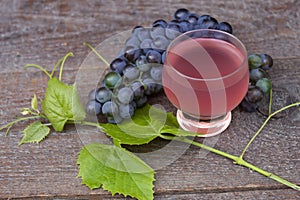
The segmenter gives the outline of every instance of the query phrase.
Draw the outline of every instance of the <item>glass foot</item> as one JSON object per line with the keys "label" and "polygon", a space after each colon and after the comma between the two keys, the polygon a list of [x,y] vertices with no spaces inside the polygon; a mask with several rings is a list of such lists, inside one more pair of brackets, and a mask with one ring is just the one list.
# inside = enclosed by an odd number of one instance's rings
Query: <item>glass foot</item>
{"label": "glass foot", "polygon": [[179,110],[177,110],[177,120],[181,128],[187,131],[198,133],[203,133],[198,137],[211,137],[219,134],[223,132],[229,125],[231,121],[231,112],[229,112],[225,115],[222,117],[208,121],[208,120],[203,121],[194,119],[191,117],[187,117],[185,113],[184,115],[183,112]]}

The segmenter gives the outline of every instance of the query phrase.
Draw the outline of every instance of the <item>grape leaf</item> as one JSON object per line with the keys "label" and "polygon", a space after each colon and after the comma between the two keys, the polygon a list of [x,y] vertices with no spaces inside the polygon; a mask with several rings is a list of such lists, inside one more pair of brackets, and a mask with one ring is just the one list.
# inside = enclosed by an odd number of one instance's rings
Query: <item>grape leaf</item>
{"label": "grape leaf", "polygon": [[51,78],[48,82],[48,86],[46,91],[44,100],[42,102],[42,109],[44,113],[56,131],[62,131],[66,122],[70,120],[71,121],[79,121],[84,119],[86,115],[84,109],[81,104],[80,101],[75,84],[71,86],[65,84],[56,78]]}
{"label": "grape leaf", "polygon": [[110,191],[114,196],[117,193],[127,196],[128,195],[134,198],[146,200],[153,199],[153,192],[154,170],[132,153],[123,148],[118,147],[114,145],[108,145],[96,143],[86,145],[82,148],[79,154],[77,163],[79,166],[79,172],[78,177],[82,177],[82,183],[86,185],[91,189],[102,187],[106,190]]}
{"label": "grape leaf", "polygon": [[36,121],[26,127],[23,131],[24,134],[23,137],[19,143],[19,145],[26,143],[31,143],[35,142],[37,143],[43,140],[50,132],[50,128],[43,124],[39,121]]}
{"label": "grape leaf", "polygon": [[124,121],[120,124],[101,124],[102,130],[120,144],[139,145],[148,143],[157,137],[161,136],[162,133],[170,133],[177,136],[196,136],[197,134],[186,131],[180,129],[176,118],[172,112],[167,113],[159,108],[157,108],[154,106],[147,105],[142,108],[137,109],[134,115],[131,120]]}
{"label": "grape leaf", "polygon": [[166,120],[166,113],[160,109],[153,106],[146,105],[143,108],[137,109],[132,119],[126,120],[121,123],[116,125],[114,124],[100,124],[104,131],[115,140],[122,144],[126,144],[135,145],[144,144],[148,143],[160,135],[160,132],[163,127]]}

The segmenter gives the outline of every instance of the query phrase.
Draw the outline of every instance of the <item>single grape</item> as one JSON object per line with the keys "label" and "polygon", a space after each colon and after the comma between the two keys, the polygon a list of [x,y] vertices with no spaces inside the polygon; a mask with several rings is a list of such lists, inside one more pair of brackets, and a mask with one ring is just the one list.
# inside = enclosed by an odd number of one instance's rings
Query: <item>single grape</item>
{"label": "single grape", "polygon": [[132,65],[128,65],[124,68],[123,73],[125,75],[122,75],[128,79],[128,80],[133,81],[131,80],[136,80],[139,76],[140,72],[138,68]]}
{"label": "single grape", "polygon": [[256,103],[262,100],[264,96],[264,94],[262,90],[256,86],[252,87],[250,87],[247,92],[246,98],[249,103]]}
{"label": "single grape", "polygon": [[217,30],[225,31],[226,32],[232,34],[233,32],[232,26],[227,22],[223,22],[219,23],[216,27]]}
{"label": "single grape", "polygon": [[152,27],[159,27],[166,28],[167,24],[167,22],[166,21],[162,19],[160,19],[156,20],[154,23],[153,21]]}
{"label": "single grape", "polygon": [[146,55],[146,59],[148,63],[161,63],[161,54],[158,52],[154,50],[149,50],[151,51],[148,51]]}
{"label": "single grape", "polygon": [[96,96],[95,97],[96,101],[98,101],[100,103],[105,103],[105,102],[110,100],[112,95],[112,93],[108,88],[104,87],[100,87],[96,92]]}
{"label": "single grape", "polygon": [[150,35],[149,29],[147,28],[142,28],[144,29],[139,29],[138,33],[137,31],[137,36],[140,41],[144,41],[143,40],[151,38]]}
{"label": "single grape", "polygon": [[96,115],[100,114],[101,110],[101,104],[95,100],[89,100],[86,105],[85,109],[88,114],[91,115]]}
{"label": "single grape", "polygon": [[197,24],[198,18],[199,20],[199,15],[195,13],[193,13],[189,14],[189,16],[187,17],[187,21],[191,24],[193,25]]}
{"label": "single grape", "polygon": [[157,81],[161,81],[162,79],[162,72],[163,66],[161,65],[157,65],[159,66],[153,66],[150,70],[150,74],[153,80]]}
{"label": "single grape", "polygon": [[143,26],[139,25],[137,26],[135,26],[132,31],[132,35],[138,36],[137,35],[138,31],[139,31],[144,28]]}
{"label": "single grape", "polygon": [[144,95],[144,85],[139,81],[135,81],[131,83],[131,88],[133,92],[134,100],[136,100],[140,98]]}
{"label": "single grape", "polygon": [[112,116],[107,116],[107,122],[111,124],[118,124],[122,122],[123,120],[123,119],[119,114],[115,114]]}
{"label": "single grape", "polygon": [[124,118],[122,119],[127,119],[132,117],[134,113],[135,109],[133,105],[131,104],[120,104],[119,107],[119,113],[120,117]]}
{"label": "single grape", "polygon": [[245,98],[244,98],[240,104],[241,109],[247,112],[255,112],[257,108],[257,104],[248,102]]}
{"label": "single grape", "polygon": [[261,68],[265,70],[266,70],[270,69],[273,65],[273,60],[271,56],[267,54],[260,54],[260,56],[262,60]]}
{"label": "single grape", "polygon": [[[150,73],[151,72],[144,72],[141,77],[142,81],[143,80],[147,78],[151,78]],[[151,66],[149,63],[150,67],[151,69]]]}
{"label": "single grape", "polygon": [[211,18],[211,16],[209,15],[202,15],[199,17],[198,18],[197,24],[201,25],[203,22],[204,21],[210,20]]}
{"label": "single grape", "polygon": [[127,46],[124,51],[124,57],[129,61],[134,62],[141,54],[141,49],[138,48],[133,46]]}
{"label": "single grape", "polygon": [[189,31],[193,29],[193,25],[188,22],[187,20],[184,20],[179,23],[180,29],[182,33]]}
{"label": "single grape", "polygon": [[268,93],[271,89],[272,87],[272,85],[269,79],[265,78],[263,78],[261,79],[256,82],[256,86],[261,89],[264,93]]}
{"label": "single grape", "polygon": [[266,77],[266,73],[263,69],[257,68],[253,69],[251,69],[250,72],[250,81],[254,83],[256,83],[258,80]]}
{"label": "single grape", "polygon": [[127,64],[127,63],[124,59],[120,58],[117,58],[113,60],[110,65],[110,69],[113,71],[115,71],[121,75],[122,75],[122,73]]}
{"label": "single grape", "polygon": [[181,32],[180,26],[176,23],[168,23],[168,24],[165,30],[165,34],[168,39],[172,40],[177,37],[177,36],[181,34],[180,32]]}
{"label": "single grape", "polygon": [[95,100],[96,98],[96,91],[99,89],[95,88],[91,90],[88,95],[88,99],[91,100]]}
{"label": "single grape", "polygon": [[138,108],[140,108],[147,104],[148,98],[147,96],[143,96],[143,97],[135,101],[137,109]]}
{"label": "single grape", "polygon": [[130,103],[133,99],[133,92],[131,88],[127,87],[125,87],[121,88],[121,89],[117,91],[117,97],[120,102],[124,104],[126,104]]}
{"label": "single grape", "polygon": [[143,85],[144,83],[145,89],[144,94],[149,95],[154,94],[156,91],[156,82],[151,78],[147,78],[143,80],[142,79]]}
{"label": "single grape", "polygon": [[[218,22],[215,18],[211,17],[204,19],[201,20],[199,17],[198,22],[199,26],[200,25],[200,29],[215,29],[217,27],[218,23]],[[200,20],[200,23],[199,22]]]}
{"label": "single grape", "polygon": [[126,46],[131,46],[138,47],[140,45],[140,41],[136,35],[132,35],[126,40],[125,45]]}
{"label": "single grape", "polygon": [[160,36],[164,37],[165,35],[165,28],[159,27],[154,27],[150,30],[150,34],[152,39],[156,39],[158,37],[162,37]]}
{"label": "single grape", "polygon": [[146,39],[142,41],[140,45],[140,48],[143,52],[145,54],[150,50],[152,49],[152,43],[153,43],[152,39]]}
{"label": "single grape", "polygon": [[152,47],[154,49],[166,50],[170,42],[166,37],[162,36],[159,36],[157,37],[153,40]]}
{"label": "single grape", "polygon": [[112,117],[116,114],[118,113],[118,107],[116,103],[111,101],[107,101],[107,102],[103,104],[102,109],[102,113],[107,117]]}
{"label": "single grape", "polygon": [[104,79],[104,86],[105,86],[110,89],[113,89],[119,85],[121,81],[121,75],[119,73],[115,72],[111,72],[107,73]]}
{"label": "single grape", "polygon": [[174,19],[182,21],[180,20],[184,20],[187,19],[190,13],[189,10],[188,10],[185,8],[181,8],[177,10],[174,14]]}
{"label": "single grape", "polygon": [[248,56],[248,57],[249,68],[252,69],[259,68],[262,64],[262,57],[261,59],[260,55],[256,54],[252,54]]}

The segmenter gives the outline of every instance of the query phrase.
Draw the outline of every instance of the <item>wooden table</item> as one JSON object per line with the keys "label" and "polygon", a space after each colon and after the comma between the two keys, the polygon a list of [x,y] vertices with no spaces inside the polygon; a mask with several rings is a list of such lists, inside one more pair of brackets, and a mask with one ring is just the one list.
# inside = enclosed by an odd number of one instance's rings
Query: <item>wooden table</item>
{"label": "wooden table", "polygon": [[[25,70],[21,67],[28,63],[40,64],[50,71],[58,59],[69,51],[73,51],[76,56],[67,61],[63,78],[66,83],[73,83],[80,65],[90,50],[82,45],[85,40],[95,46],[113,34],[130,29],[137,25],[147,26],[160,17],[169,21],[176,8],[185,7],[200,14],[210,13],[220,21],[228,21],[233,25],[235,35],[243,41],[249,53],[268,53],[275,59],[274,66],[269,72],[274,87],[287,91],[293,102],[300,100],[300,11],[300,0],[265,0],[226,1],[210,0],[181,2],[177,1],[86,1],[65,1],[1,0],[0,5],[0,89],[0,126],[14,119],[21,108],[29,106],[31,97],[35,93],[42,99],[48,79],[42,73],[34,70]],[[33,199],[125,199],[117,195],[113,197],[103,189],[91,190],[81,184],[81,179],[77,178],[78,168],[76,164],[77,155],[83,144],[74,127],[69,125],[62,133],[52,133],[46,140],[39,144],[28,144],[18,147],[18,142],[21,137],[20,131],[27,123],[22,123],[12,129],[8,137],[4,137],[4,132],[0,132],[0,199],[22,198]],[[300,199],[300,193],[269,179],[246,168],[233,165],[231,161],[214,154],[201,151],[195,147],[190,147],[183,155],[173,162],[157,171],[155,185],[155,199],[279,199]],[[300,156],[299,152],[300,140],[300,119],[299,108],[294,108],[283,118],[273,119],[253,144],[245,155],[245,159],[256,165],[300,185]],[[218,139],[214,147],[238,156],[251,137],[262,123],[265,117],[257,113],[248,114],[237,109],[233,113],[233,120],[230,126]],[[168,102],[164,104],[172,110]]]}

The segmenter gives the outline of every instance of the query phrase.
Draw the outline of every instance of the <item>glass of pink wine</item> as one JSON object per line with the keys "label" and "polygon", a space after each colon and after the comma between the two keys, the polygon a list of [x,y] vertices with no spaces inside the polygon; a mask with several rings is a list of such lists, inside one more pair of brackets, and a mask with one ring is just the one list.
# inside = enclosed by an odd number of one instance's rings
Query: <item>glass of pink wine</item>
{"label": "glass of pink wine", "polygon": [[200,136],[207,137],[216,135],[224,131],[229,125],[231,121],[231,112],[242,100],[246,94],[248,89],[249,77],[248,62],[246,49],[240,40],[234,36],[225,32],[211,29],[202,29],[187,32],[179,36],[172,41],[167,50],[162,77],[162,82],[166,96],[177,109],[177,120],[180,126],[185,130],[193,132],[202,133]]}

